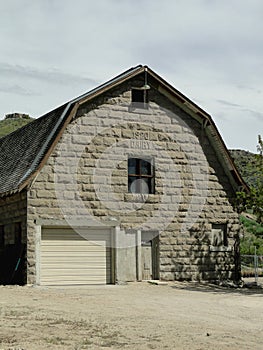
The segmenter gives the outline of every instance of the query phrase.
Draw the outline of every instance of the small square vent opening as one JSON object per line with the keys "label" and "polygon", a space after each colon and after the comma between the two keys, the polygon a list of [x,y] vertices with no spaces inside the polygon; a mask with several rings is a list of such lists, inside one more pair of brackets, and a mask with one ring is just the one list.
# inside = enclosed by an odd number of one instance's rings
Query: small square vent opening
{"label": "small square vent opening", "polygon": [[131,92],[132,102],[132,106],[139,108],[148,109],[148,104],[149,100],[148,95],[148,90],[145,89],[133,88]]}

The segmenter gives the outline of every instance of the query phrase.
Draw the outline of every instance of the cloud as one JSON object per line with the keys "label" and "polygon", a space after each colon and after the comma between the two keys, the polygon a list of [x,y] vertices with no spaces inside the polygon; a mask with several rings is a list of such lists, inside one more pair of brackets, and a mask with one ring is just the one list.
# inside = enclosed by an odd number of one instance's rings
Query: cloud
{"label": "cloud", "polygon": [[[263,113],[262,112],[254,111],[256,110],[247,109],[243,109],[244,113],[245,112],[251,113],[249,114],[253,116],[252,117],[256,118],[259,122],[263,122]],[[263,132],[263,123],[262,124],[262,130],[259,130],[259,132]]]}
{"label": "cloud", "polygon": [[27,79],[31,79],[41,81],[45,81],[50,83],[62,85],[67,84],[81,84],[94,85],[98,84],[98,81],[91,78],[78,76],[77,75],[69,74],[60,71],[56,69],[45,69],[41,70],[36,68],[19,65],[13,65],[5,63],[0,63],[0,76],[3,78]]}
{"label": "cloud", "polygon": [[254,92],[258,94],[262,94],[262,90],[257,88],[247,86],[243,85],[237,85],[237,88],[241,90],[246,90]]}
{"label": "cloud", "polygon": [[0,92],[11,94],[13,94],[25,96],[34,96],[38,95],[36,93],[26,89],[18,85],[0,85]]}
{"label": "cloud", "polygon": [[216,101],[225,106],[231,107],[235,107],[242,108],[242,106],[238,104],[223,100],[219,99],[216,100]]}

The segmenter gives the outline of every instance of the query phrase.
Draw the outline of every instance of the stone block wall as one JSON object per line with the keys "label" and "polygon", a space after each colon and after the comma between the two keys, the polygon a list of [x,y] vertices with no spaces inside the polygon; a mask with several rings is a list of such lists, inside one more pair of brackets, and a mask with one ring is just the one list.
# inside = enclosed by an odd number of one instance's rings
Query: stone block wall
{"label": "stone block wall", "polygon": [[27,202],[27,195],[25,191],[6,197],[0,198],[0,226],[4,226],[4,239],[5,245],[14,244],[15,238],[15,229],[16,223],[21,223],[22,237],[22,243],[26,244],[27,240],[26,229],[26,224]]}
{"label": "stone block wall", "polygon": [[[88,103],[80,105],[76,116],[70,124],[45,165],[33,183],[28,194],[28,240],[29,282],[34,282],[35,269],[34,264],[35,258],[34,253],[35,219],[70,219],[93,220],[99,223],[110,218],[119,219],[121,230],[159,230],[160,278],[166,280],[182,279],[211,280],[222,278],[238,278],[238,267],[237,263],[238,247],[239,220],[232,204],[234,192],[213,148],[199,122],[178,108],[158,91],[158,86],[152,87],[149,93],[149,109],[135,107],[131,103],[131,87],[142,85],[140,80],[133,80]],[[155,166],[155,194],[136,194],[128,193],[128,176],[127,161],[128,157],[140,157],[153,158]],[[211,249],[212,239],[212,224],[226,224],[228,246],[217,250]]]}

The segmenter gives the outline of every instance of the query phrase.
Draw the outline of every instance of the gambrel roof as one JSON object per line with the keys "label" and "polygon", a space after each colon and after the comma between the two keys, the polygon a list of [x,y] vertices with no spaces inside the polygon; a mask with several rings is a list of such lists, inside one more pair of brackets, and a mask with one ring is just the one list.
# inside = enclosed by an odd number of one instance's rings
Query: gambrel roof
{"label": "gambrel roof", "polygon": [[92,90],[70,101],[19,129],[8,135],[0,139],[0,196],[5,196],[22,190],[27,186],[41,168],[51,151],[58,141],[62,133],[66,126],[74,116],[79,106],[84,103],[90,102],[96,97],[128,80],[145,73],[151,78],[159,92],[167,97],[175,104],[194,118],[204,125],[207,135],[214,146],[221,163],[229,177],[232,184],[235,188],[242,187],[247,190],[249,189],[239,174],[223,141],[210,115],[173,87],[147,66],[139,65],[130,69]]}

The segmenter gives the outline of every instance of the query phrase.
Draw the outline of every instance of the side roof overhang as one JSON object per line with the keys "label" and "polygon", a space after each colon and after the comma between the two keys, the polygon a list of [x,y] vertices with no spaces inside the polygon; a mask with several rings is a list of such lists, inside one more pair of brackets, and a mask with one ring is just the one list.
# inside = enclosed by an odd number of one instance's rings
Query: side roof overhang
{"label": "side roof overhang", "polygon": [[201,123],[216,152],[219,159],[234,188],[249,191],[248,187],[240,175],[220,134],[210,115],[188,98],[172,86],[147,66],[139,65],[128,70],[114,78],[92,90],[74,99],[41,117],[10,134],[0,139],[0,196],[7,196],[21,191],[27,187],[39,172],[62,135],[66,127],[74,117],[80,105],[88,102],[115,87],[143,73],[148,75],[155,80],[155,88],[188,114]]}

